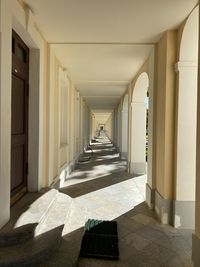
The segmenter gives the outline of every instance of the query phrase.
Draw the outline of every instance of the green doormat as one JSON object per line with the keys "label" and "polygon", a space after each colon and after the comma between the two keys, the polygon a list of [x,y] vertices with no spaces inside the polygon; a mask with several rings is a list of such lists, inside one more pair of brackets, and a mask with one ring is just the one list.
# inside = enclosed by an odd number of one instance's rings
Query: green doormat
{"label": "green doormat", "polygon": [[105,221],[89,219],[86,223],[85,226],[85,233],[82,240],[81,248],[80,253],[80,257],[84,257],[97,258],[105,259],[118,260],[119,258],[118,240],[117,227],[117,222],[115,221]]}

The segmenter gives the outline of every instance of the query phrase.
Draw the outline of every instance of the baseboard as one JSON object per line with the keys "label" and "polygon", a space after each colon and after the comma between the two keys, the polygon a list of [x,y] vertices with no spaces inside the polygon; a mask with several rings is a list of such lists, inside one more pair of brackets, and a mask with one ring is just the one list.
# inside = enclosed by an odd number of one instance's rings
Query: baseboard
{"label": "baseboard", "polygon": [[192,239],[192,255],[193,265],[194,263],[193,267],[199,267],[200,265],[200,252],[199,254],[200,250],[200,238],[195,235],[196,234],[193,234]]}
{"label": "baseboard", "polygon": [[179,228],[195,229],[195,201],[179,201],[175,200],[177,201],[173,201],[173,223],[174,227]]}
{"label": "baseboard", "polygon": [[173,201],[168,199],[163,198],[157,190],[155,190],[155,211],[157,215],[159,220],[160,220],[162,224],[168,224],[172,225],[173,221],[172,217],[173,215]]}
{"label": "baseboard", "polygon": [[155,189],[153,189],[148,185],[150,184],[146,183],[146,202],[150,209],[154,209],[155,203]]}

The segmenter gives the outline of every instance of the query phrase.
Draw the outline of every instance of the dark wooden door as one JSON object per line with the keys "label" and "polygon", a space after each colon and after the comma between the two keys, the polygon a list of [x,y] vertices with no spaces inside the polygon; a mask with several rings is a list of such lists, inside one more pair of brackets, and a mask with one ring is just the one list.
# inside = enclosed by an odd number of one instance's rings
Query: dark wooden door
{"label": "dark wooden door", "polygon": [[27,182],[28,160],[28,91],[29,69],[29,50],[28,48],[17,34],[13,30],[12,37],[12,89],[11,116],[11,197],[13,198],[23,192],[26,192],[27,188]]}

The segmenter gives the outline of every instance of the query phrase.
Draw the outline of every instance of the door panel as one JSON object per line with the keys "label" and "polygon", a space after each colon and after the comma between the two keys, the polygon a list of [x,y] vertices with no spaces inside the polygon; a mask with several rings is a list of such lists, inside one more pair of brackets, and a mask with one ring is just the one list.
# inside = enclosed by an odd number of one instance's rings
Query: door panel
{"label": "door panel", "polygon": [[18,187],[26,182],[24,172],[24,166],[23,162],[24,162],[25,151],[24,146],[20,146],[13,147],[11,153],[11,189],[14,189]]}
{"label": "door panel", "polygon": [[27,184],[27,174],[28,152],[28,82],[29,64],[28,66],[29,51],[28,49],[19,36],[13,31],[12,44],[12,86],[11,119],[11,196],[16,198],[15,196],[21,191],[25,192]]}
{"label": "door panel", "polygon": [[25,134],[25,117],[24,119],[25,111],[25,82],[21,79],[17,77],[13,74],[12,77],[12,135],[23,134]]}

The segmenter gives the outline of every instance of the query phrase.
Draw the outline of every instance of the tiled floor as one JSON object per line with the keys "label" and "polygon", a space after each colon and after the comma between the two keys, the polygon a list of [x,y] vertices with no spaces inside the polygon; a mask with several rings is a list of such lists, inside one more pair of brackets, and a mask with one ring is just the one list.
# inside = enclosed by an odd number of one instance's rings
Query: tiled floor
{"label": "tiled floor", "polygon": [[[125,171],[125,161],[121,161],[118,157],[118,155],[112,147],[98,145],[98,151],[95,146],[95,154],[91,162],[78,165],[76,170],[69,181],[66,181],[61,190],[61,191],[70,195],[85,214],[85,220],[91,218],[109,220],[115,219],[118,222],[120,261],[109,261],[93,259],[79,258],[78,263],[78,267],[160,267],[192,267],[191,256],[191,243],[192,231],[175,229],[171,226],[161,225],[156,219],[154,212],[150,211],[145,203],[145,191],[146,175],[135,177],[128,175]],[[101,169],[101,173],[95,171]],[[82,230],[80,237],[84,234]]]}
{"label": "tiled floor", "polygon": [[[57,252],[50,257],[47,261],[37,265],[37,267],[147,267],[192,267],[191,256],[191,248],[192,230],[178,230],[170,226],[162,225],[156,220],[155,213],[149,209],[145,203],[145,190],[146,176],[137,176],[129,175],[126,171],[126,161],[120,160],[119,155],[111,144],[106,141],[102,144],[98,143],[93,146],[94,154],[91,161],[77,164],[76,169],[59,190],[64,194],[59,194],[56,200],[47,214],[47,219],[43,218],[42,229],[48,233],[49,226],[55,227],[62,222],[64,214],[67,214],[64,229],[62,233],[62,240],[61,245]],[[118,223],[119,245],[120,256],[119,261],[115,261],[81,258],[78,257],[80,249],[81,241],[84,231],[83,225],[89,218],[111,220],[115,219]],[[56,192],[54,191],[45,192],[27,196],[12,209],[12,219],[8,226],[10,227],[24,221],[24,218],[30,218],[30,214],[34,219],[42,214],[44,208],[50,201],[50,196]],[[56,206],[56,212],[53,211]],[[58,205],[61,201],[62,205]]]}
{"label": "tiled floor", "polygon": [[191,258],[191,231],[183,231],[177,230],[169,226],[164,226],[159,224],[154,216],[153,212],[149,211],[145,203],[141,203],[132,210],[116,219],[118,223],[119,239],[120,260],[116,262],[88,259],[79,259],[79,267],[108,267],[161,267],[192,267]]}

